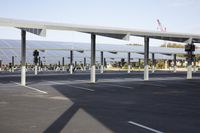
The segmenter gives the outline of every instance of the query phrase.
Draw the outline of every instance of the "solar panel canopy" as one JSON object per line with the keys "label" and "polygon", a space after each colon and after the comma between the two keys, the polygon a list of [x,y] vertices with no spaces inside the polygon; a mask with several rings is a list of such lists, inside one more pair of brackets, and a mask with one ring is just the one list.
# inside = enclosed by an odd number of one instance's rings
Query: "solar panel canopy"
{"label": "solar panel canopy", "polygon": [[64,30],[81,32],[86,33],[94,34],[113,38],[128,40],[130,36],[149,37],[149,38],[172,41],[190,43],[200,43],[200,35],[194,34],[182,33],[164,32],[150,31],[146,30],[142,30],[127,28],[109,27],[97,26],[83,25],[71,24],[55,23],[49,22],[33,21],[14,19],[4,18],[0,18],[0,26],[13,27],[26,30],[27,31],[37,35],[44,36],[46,35],[46,30]]}

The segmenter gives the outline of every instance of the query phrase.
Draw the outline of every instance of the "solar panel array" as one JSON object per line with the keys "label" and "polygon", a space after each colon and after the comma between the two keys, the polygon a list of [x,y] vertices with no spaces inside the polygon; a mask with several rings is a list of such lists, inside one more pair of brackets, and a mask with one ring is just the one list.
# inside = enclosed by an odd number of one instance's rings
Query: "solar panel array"
{"label": "solar panel array", "polygon": [[[27,57],[26,62],[32,64],[33,62],[33,52],[35,49],[39,49],[41,61],[46,64],[54,64],[58,63],[58,61],[62,62],[62,57],[66,58],[65,59],[65,63],[68,64],[70,60],[70,50],[74,50],[74,61],[77,61],[78,63],[83,62],[86,56],[87,60],[88,64],[90,61],[90,49],[91,45],[88,43],[63,42],[59,42],[39,41],[32,41],[28,40],[27,43]],[[144,48],[143,46],[131,46],[124,44],[125,45],[103,44],[98,44],[97,42],[96,50],[97,48],[96,57],[97,63],[100,62],[100,51],[104,51],[104,57],[108,62],[119,61],[123,58],[127,61],[128,54],[126,53],[131,52],[131,61],[134,62],[144,58],[143,54]],[[15,58],[15,63],[18,64],[20,63],[21,51],[21,41],[19,40],[7,40],[3,39],[1,40],[0,41],[0,60],[2,60],[4,64],[10,63],[13,55]],[[150,52],[155,52],[155,59],[166,59],[170,60],[173,59],[173,56],[169,56],[162,54],[158,54],[161,53],[170,53],[168,52],[175,53],[181,53],[181,51],[185,51],[183,49],[179,49],[169,48],[168,49],[159,47],[150,47]],[[184,58],[176,58],[179,59],[184,60]],[[149,56],[151,59],[151,54]]]}

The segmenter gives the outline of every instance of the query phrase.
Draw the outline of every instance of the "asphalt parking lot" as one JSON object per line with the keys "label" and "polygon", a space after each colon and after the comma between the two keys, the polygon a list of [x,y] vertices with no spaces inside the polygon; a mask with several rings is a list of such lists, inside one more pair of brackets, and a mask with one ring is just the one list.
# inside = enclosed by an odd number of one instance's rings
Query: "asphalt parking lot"
{"label": "asphalt parking lot", "polygon": [[42,73],[37,76],[29,74],[27,78],[27,86],[25,87],[19,85],[20,79],[18,73],[9,74],[1,73],[0,82],[0,133],[34,133],[38,132],[50,133],[48,132],[56,133],[60,132],[67,133],[163,133],[200,133],[200,73],[198,72],[193,74],[194,79],[190,80],[186,80],[186,72],[179,72],[175,73],[169,72],[157,72],[153,74],[150,74],[150,81],[143,81],[143,72],[132,72],[130,75],[125,72],[107,72],[103,74],[97,74],[97,78],[98,80],[96,84],[89,83],[90,73],[76,73],[72,75],[65,73],[48,73]]}

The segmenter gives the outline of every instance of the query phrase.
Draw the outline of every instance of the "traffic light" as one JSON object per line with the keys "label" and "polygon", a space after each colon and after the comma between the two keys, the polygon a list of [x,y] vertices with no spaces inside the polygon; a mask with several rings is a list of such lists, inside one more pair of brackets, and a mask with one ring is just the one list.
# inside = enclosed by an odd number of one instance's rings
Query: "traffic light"
{"label": "traffic light", "polygon": [[33,54],[34,57],[39,56],[39,51],[35,50],[34,49]]}
{"label": "traffic light", "polygon": [[33,51],[34,61],[35,65],[38,64],[39,58],[38,60],[39,52],[40,51],[35,50]]}

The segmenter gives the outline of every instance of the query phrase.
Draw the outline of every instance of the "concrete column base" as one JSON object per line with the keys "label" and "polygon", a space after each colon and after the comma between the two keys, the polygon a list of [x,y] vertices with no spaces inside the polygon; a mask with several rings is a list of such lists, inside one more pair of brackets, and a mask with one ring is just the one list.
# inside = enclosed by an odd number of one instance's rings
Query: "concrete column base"
{"label": "concrete column base", "polygon": [[73,74],[73,65],[70,65],[70,74]]}
{"label": "concrete column base", "polygon": [[63,65],[62,70],[63,71],[65,71],[65,67]]}
{"label": "concrete column base", "polygon": [[100,68],[100,73],[104,73],[104,66],[102,64]]}
{"label": "concrete column base", "polygon": [[150,66],[146,65],[144,68],[144,80],[149,80],[149,68],[148,67]]}
{"label": "concrete column base", "polygon": [[12,67],[11,70],[11,72],[14,72],[14,67]]}
{"label": "concrete column base", "polygon": [[132,72],[131,71],[131,65],[128,65],[128,73]]}
{"label": "concrete column base", "polygon": [[94,64],[92,67],[91,65],[91,77],[90,75],[91,79],[91,83],[95,83],[96,81],[96,69]]}
{"label": "concrete column base", "polygon": [[195,65],[193,68],[194,73],[195,72],[197,72],[197,69]]}
{"label": "concrete column base", "polygon": [[37,65],[36,64],[34,71],[36,76],[38,73],[38,69]]}
{"label": "concrete column base", "polygon": [[174,66],[173,68],[173,72],[176,73],[177,71],[177,66]]}
{"label": "concrete column base", "polygon": [[155,71],[155,66],[153,64],[152,69],[152,73],[156,72]]}
{"label": "concrete column base", "polygon": [[189,65],[187,68],[187,79],[192,79],[192,65]]}
{"label": "concrete column base", "polygon": [[26,85],[26,66],[22,66],[21,69],[21,85],[24,86]]}
{"label": "concrete column base", "polygon": [[40,72],[41,71],[41,67],[38,67],[38,71]]}
{"label": "concrete column base", "polygon": [[47,71],[47,67],[45,65],[44,70],[45,71]]}
{"label": "concrete column base", "polygon": [[167,70],[167,68],[168,64],[167,59],[164,64],[165,64],[165,70]]}

